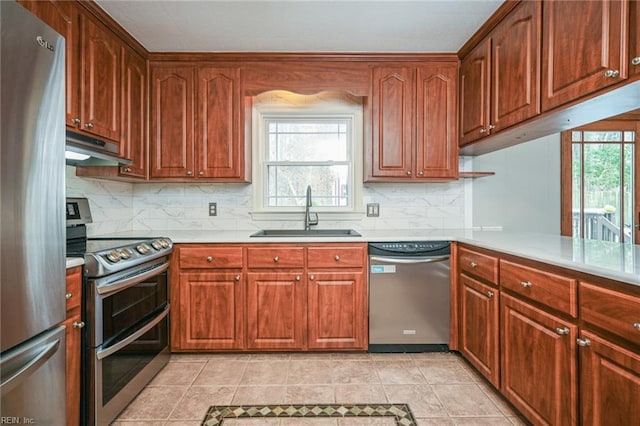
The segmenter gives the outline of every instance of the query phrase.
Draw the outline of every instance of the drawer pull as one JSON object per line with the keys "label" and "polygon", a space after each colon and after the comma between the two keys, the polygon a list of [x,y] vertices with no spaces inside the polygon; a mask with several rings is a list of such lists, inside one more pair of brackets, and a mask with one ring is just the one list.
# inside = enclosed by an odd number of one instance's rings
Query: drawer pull
{"label": "drawer pull", "polygon": [[273,261],[277,263],[280,260],[278,256],[275,256],[273,259]]}
{"label": "drawer pull", "polygon": [[490,291],[487,291],[487,296],[488,298],[492,298],[494,296],[494,292]]}
{"label": "drawer pull", "polygon": [[240,277],[241,279],[240,275],[235,275],[234,280],[236,281],[240,281]]}
{"label": "drawer pull", "polygon": [[72,328],[80,329],[84,327],[85,325],[86,324],[82,321],[78,322],[79,321],[74,321],[72,325],[74,327]]}
{"label": "drawer pull", "polygon": [[335,261],[340,261],[340,257],[341,256],[337,255],[334,257]]}
{"label": "drawer pull", "polygon": [[529,281],[521,281],[520,283],[523,288],[530,288],[532,287],[532,283]]}
{"label": "drawer pull", "polygon": [[72,298],[73,296],[73,294],[71,293],[66,293],[65,295],[65,299],[68,300]]}
{"label": "drawer pull", "polygon": [[589,339],[583,339],[577,338],[576,341],[578,345],[583,347],[590,346],[591,342]]}
{"label": "drawer pull", "polygon": [[609,69],[611,70],[607,70],[604,72],[604,76],[608,78],[615,78],[619,76],[620,74],[621,73],[617,70]]}
{"label": "drawer pull", "polygon": [[295,280],[295,281],[299,281],[301,280],[301,276],[300,275],[296,275]]}
{"label": "drawer pull", "polygon": [[556,333],[560,335],[566,335],[570,333],[570,331],[567,327],[563,327],[563,328],[558,327],[557,329],[556,327]]}
{"label": "drawer pull", "polygon": [[634,328],[639,331],[640,331],[640,322],[634,322],[633,324],[633,328]]}
{"label": "drawer pull", "polygon": [[207,262],[211,263],[213,261],[213,257],[211,256],[209,256],[206,258]]}
{"label": "drawer pull", "polygon": [[472,268],[476,268],[478,266],[476,262],[471,262],[470,265]]}
{"label": "drawer pull", "polygon": [[634,65],[640,65],[640,56],[636,57],[634,57],[631,62],[633,66]]}

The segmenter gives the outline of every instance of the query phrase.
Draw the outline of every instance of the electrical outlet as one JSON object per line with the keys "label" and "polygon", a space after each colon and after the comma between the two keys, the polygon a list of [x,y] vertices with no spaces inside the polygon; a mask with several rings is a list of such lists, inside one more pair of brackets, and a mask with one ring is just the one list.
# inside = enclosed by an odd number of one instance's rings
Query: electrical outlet
{"label": "electrical outlet", "polygon": [[209,203],[209,216],[217,216],[217,203],[213,202]]}
{"label": "electrical outlet", "polygon": [[368,203],[367,206],[367,217],[379,217],[379,203]]}

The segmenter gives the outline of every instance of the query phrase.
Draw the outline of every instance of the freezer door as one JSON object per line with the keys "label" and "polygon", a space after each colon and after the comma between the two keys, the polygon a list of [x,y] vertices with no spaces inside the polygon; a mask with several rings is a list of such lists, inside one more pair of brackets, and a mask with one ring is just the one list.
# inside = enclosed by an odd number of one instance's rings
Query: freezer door
{"label": "freezer door", "polygon": [[1,264],[0,353],[5,351],[62,322],[65,317],[65,169],[64,159],[65,115],[64,95],[65,69],[65,39],[40,21],[14,1],[0,1],[1,23],[0,57],[1,69],[1,93],[0,212],[1,233],[0,260]]}
{"label": "freezer door", "polygon": [[65,402],[65,326],[59,326],[40,335],[35,338],[0,355],[0,392],[1,396],[0,409],[0,417],[4,423],[50,425],[66,425]]}

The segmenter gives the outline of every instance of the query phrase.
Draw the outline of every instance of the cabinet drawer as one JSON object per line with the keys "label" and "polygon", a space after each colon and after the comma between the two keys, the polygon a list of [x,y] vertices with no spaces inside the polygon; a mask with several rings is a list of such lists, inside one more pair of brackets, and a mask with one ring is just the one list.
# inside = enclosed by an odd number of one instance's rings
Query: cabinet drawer
{"label": "cabinet drawer", "polygon": [[337,268],[342,267],[349,268],[364,267],[365,251],[365,247],[344,247],[336,246],[334,247],[312,247],[308,248],[308,267],[313,268]]}
{"label": "cabinet drawer", "polygon": [[242,268],[243,264],[243,256],[241,247],[181,247],[179,255],[180,268],[185,269],[192,268],[196,269],[227,268]]}
{"label": "cabinet drawer", "polygon": [[622,293],[595,285],[581,282],[579,287],[580,295],[580,318],[583,320],[635,343],[640,343],[640,297]]}
{"label": "cabinet drawer", "polygon": [[304,248],[300,247],[284,247],[277,246],[271,247],[248,248],[248,264],[249,268],[279,268],[304,267]]}
{"label": "cabinet drawer", "polygon": [[498,283],[498,259],[493,256],[483,254],[461,247],[458,253],[458,262],[460,270],[475,276],[486,280],[496,284]]}
{"label": "cabinet drawer", "polygon": [[69,312],[75,308],[80,306],[81,300],[82,267],[78,266],[66,270],[66,311]]}
{"label": "cabinet drawer", "polygon": [[577,315],[577,280],[569,278],[559,275],[524,266],[504,260],[500,260],[500,282],[501,286],[525,297],[570,315],[575,318]]}

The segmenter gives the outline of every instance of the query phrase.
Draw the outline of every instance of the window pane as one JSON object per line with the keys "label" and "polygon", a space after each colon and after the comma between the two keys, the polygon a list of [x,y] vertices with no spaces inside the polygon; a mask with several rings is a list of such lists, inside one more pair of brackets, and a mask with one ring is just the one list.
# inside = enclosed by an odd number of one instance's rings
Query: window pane
{"label": "window pane", "polygon": [[271,207],[305,206],[307,184],[312,186],[312,202],[314,206],[347,206],[351,188],[349,188],[349,167],[345,165],[315,166],[294,166],[268,165],[268,186],[267,205]]}
{"label": "window pane", "polygon": [[623,225],[624,243],[633,243],[633,232],[635,224],[636,215],[634,213],[634,176],[636,172],[634,168],[634,145],[625,145],[624,150],[624,190]]}
{"label": "window pane", "polygon": [[268,122],[269,161],[317,162],[332,161],[345,161],[349,160],[348,138],[347,134],[348,124],[346,120],[316,121],[301,121],[290,120],[286,121]]}
{"label": "window pane", "polygon": [[572,228],[573,230],[572,235],[575,237],[582,237],[582,232],[583,228],[581,220],[581,207],[582,185],[582,144],[572,144]]}
{"label": "window pane", "polygon": [[581,142],[582,140],[582,132],[578,131],[573,131],[571,132],[572,138],[572,142]]}
{"label": "window pane", "polygon": [[622,142],[622,132],[618,131],[584,131],[584,142]]}
{"label": "window pane", "polygon": [[627,142],[635,142],[635,132],[631,131],[627,131],[625,132],[624,133],[624,141]]}

